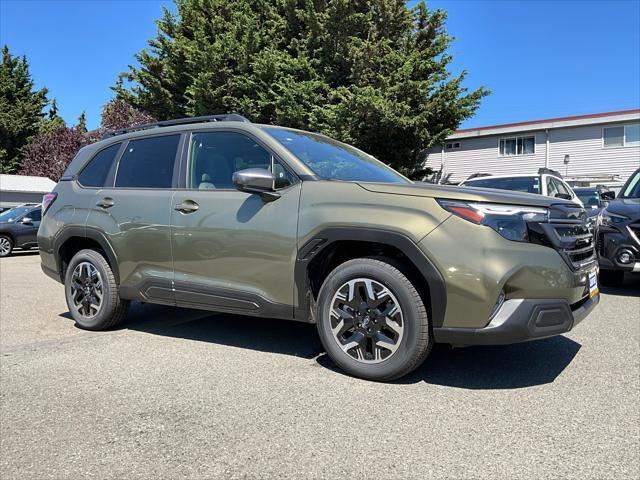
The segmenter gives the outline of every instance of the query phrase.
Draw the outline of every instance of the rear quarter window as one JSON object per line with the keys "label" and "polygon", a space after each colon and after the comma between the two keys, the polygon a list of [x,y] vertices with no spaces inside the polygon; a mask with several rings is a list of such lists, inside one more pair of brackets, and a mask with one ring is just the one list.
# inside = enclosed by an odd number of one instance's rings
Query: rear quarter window
{"label": "rear quarter window", "polygon": [[91,159],[78,176],[78,181],[82,186],[91,187],[103,187],[113,162],[122,143],[117,143],[106,148],[100,151]]}

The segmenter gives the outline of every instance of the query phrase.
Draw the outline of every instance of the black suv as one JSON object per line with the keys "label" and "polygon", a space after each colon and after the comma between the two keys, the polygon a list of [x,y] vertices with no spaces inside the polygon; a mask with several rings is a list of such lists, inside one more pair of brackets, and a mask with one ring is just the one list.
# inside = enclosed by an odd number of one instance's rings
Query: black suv
{"label": "black suv", "polygon": [[41,219],[41,206],[38,204],[27,204],[4,211],[0,215],[0,257],[6,257],[10,255],[14,248],[28,249],[37,246],[37,234]]}
{"label": "black suv", "polygon": [[616,199],[610,202],[608,206],[602,210],[598,218],[597,249],[599,261],[601,282],[605,285],[618,286],[623,283],[625,272],[640,272],[640,168],[629,177]]}

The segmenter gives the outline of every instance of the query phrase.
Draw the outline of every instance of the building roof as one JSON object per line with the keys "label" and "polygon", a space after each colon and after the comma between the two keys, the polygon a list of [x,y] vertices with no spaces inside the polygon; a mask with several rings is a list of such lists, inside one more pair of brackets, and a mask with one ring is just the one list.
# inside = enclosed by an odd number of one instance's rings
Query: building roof
{"label": "building roof", "polygon": [[0,174],[0,190],[4,191],[17,192],[47,193],[52,191],[57,183],[46,177]]}
{"label": "building roof", "polygon": [[640,120],[640,109],[627,110],[572,116],[562,117],[504,124],[456,130],[448,139],[464,138],[478,136],[484,136],[525,131],[549,129],[606,123],[632,121],[636,121]]}

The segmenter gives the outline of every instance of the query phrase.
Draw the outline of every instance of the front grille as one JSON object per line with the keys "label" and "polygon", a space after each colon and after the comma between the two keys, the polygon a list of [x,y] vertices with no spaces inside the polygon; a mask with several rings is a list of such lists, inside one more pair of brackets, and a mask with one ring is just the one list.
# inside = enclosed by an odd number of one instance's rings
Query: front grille
{"label": "front grille", "polygon": [[584,209],[576,206],[562,204],[550,206],[550,217],[548,222],[529,225],[530,238],[532,242],[542,244],[556,249],[568,265],[575,270],[579,269],[596,261],[594,233],[588,222]]}

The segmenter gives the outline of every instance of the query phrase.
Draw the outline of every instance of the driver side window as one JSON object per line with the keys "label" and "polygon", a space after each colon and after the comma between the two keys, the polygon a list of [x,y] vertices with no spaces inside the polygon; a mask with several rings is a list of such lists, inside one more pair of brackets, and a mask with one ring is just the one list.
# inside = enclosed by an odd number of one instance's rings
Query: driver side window
{"label": "driver side window", "polygon": [[234,132],[202,132],[192,134],[189,153],[189,169],[187,175],[187,188],[203,190],[234,189],[232,177],[236,171],[252,168],[259,168],[266,169],[274,173],[276,189],[283,188],[295,183],[295,178],[279,161],[274,159],[270,153],[260,145],[245,135]]}

